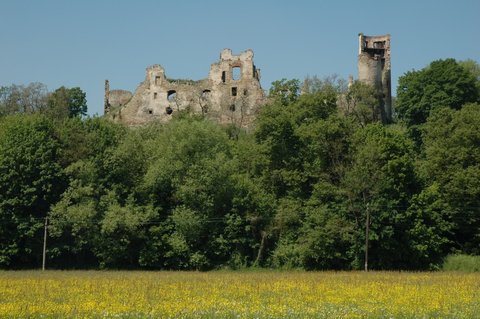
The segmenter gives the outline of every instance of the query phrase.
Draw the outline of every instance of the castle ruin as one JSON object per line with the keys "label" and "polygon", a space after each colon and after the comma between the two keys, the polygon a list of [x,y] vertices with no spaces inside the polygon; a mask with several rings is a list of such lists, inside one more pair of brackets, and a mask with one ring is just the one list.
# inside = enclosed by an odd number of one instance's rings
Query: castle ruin
{"label": "castle ruin", "polygon": [[391,85],[391,73],[390,50],[390,34],[379,36],[367,36],[362,33],[359,34],[358,76],[359,80],[375,87],[379,97],[381,118],[383,123],[388,123],[392,121],[392,108]]}
{"label": "castle ruin", "polygon": [[[204,115],[222,124],[230,124],[240,127],[247,128],[251,127],[259,109],[268,102],[260,83],[260,71],[253,63],[253,50],[247,50],[237,55],[233,54],[230,49],[225,49],[221,52],[219,61],[211,65],[208,78],[197,81],[172,79],[166,77],[164,68],[157,64],[146,68],[146,77],[133,94],[129,91],[123,90],[110,90],[110,82],[105,80],[104,114],[115,121],[131,125],[142,125],[154,120],[165,122],[169,121],[175,112],[186,111]],[[369,36],[359,33],[358,76],[359,80],[374,87],[378,96],[380,117],[383,123],[388,123],[392,121],[391,75],[390,48],[390,35],[374,36]]]}
{"label": "castle ruin", "polygon": [[247,50],[235,56],[230,49],[224,49],[220,55],[220,61],[211,65],[209,74],[207,79],[197,81],[189,80],[176,80],[167,78],[163,67],[157,64],[146,68],[146,78],[137,88],[134,94],[124,90],[110,90],[110,84],[108,80],[105,81],[105,90],[104,113],[115,121],[131,125],[141,125],[153,120],[167,122],[175,112],[186,110],[199,114],[203,114],[224,124],[231,124],[241,127],[249,127],[254,119],[258,110],[265,102],[265,95],[260,83],[260,71],[253,63],[253,50]]}

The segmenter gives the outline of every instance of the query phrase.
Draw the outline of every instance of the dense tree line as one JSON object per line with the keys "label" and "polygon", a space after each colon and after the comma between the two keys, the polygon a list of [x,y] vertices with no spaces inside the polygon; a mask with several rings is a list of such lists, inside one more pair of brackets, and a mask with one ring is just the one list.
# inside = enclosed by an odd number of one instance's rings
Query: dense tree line
{"label": "dense tree line", "polygon": [[[400,78],[396,106],[398,122],[385,126],[378,122],[378,104],[374,89],[358,82],[349,89],[338,79],[308,79],[302,90],[298,80],[282,80],[274,82],[270,91],[270,103],[261,109],[252,133],[221,126],[200,116],[180,112],[166,125],[155,124],[131,129],[101,118],[85,118],[86,102],[81,90],[62,88],[45,95],[42,85],[2,88],[0,127],[0,268],[38,267],[41,262],[44,221],[48,216],[47,266],[51,268],[99,268],[196,269],[259,267],[320,269],[362,269],[365,261],[365,229],[368,225],[369,264],[372,269],[435,269],[449,253],[480,254],[480,84],[477,63],[448,59],[433,62],[422,70],[408,72]],[[24,99],[15,97],[27,89],[35,93]]]}
{"label": "dense tree line", "polygon": [[63,86],[52,92],[48,91],[46,85],[36,82],[26,86],[22,85],[18,85],[4,86],[0,87],[0,116],[19,114],[29,114],[40,113],[56,119],[63,119],[69,117],[83,116],[87,114],[87,106],[86,95],[79,87],[67,88]]}

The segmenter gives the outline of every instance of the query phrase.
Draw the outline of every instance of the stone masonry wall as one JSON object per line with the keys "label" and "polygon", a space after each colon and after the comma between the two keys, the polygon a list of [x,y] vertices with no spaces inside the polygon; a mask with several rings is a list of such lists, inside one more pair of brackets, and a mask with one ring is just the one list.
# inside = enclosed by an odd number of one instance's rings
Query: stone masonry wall
{"label": "stone masonry wall", "polygon": [[390,34],[379,36],[366,36],[361,33],[359,35],[358,75],[359,80],[374,86],[376,88],[379,98],[381,108],[382,122],[391,122],[392,120],[391,76],[390,47]]}
{"label": "stone masonry wall", "polygon": [[164,68],[157,64],[146,68],[146,78],[137,88],[134,94],[124,90],[111,90],[107,79],[105,89],[105,114],[116,121],[131,125],[141,125],[153,120],[167,122],[175,112],[188,109],[192,112],[202,114],[214,119],[223,124],[232,124],[242,127],[250,127],[258,110],[266,101],[265,96],[260,84],[260,70],[256,68],[253,62],[253,50],[247,50],[235,56],[230,49],[225,49],[220,53],[220,61],[211,65],[208,78],[199,81],[185,80],[173,80],[166,77]]}

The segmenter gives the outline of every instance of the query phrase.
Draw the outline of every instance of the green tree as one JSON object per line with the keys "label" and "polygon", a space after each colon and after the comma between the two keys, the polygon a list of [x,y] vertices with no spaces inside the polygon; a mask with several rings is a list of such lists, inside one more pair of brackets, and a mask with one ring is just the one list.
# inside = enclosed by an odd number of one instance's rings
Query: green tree
{"label": "green tree", "polygon": [[[234,141],[230,140],[225,130],[217,124],[203,119],[186,117],[172,120],[147,146],[149,162],[143,185],[146,195],[155,207],[161,208],[160,218],[161,224],[151,231],[155,242],[149,241],[150,251],[146,250],[142,257],[142,263],[149,267],[161,267],[177,269],[203,269],[226,265],[235,268],[262,263],[268,255],[267,239],[269,220],[272,215],[272,200],[262,188],[260,183],[252,177],[251,167],[257,165],[256,160],[247,156],[253,152],[251,148],[233,147]],[[252,146],[251,141],[247,145],[243,137],[239,137],[240,144]],[[243,159],[254,162],[253,164],[245,163]]]}
{"label": "green tree", "polygon": [[0,119],[0,228],[0,265],[12,267],[39,267],[41,258],[44,219],[47,215],[50,206],[56,202],[65,187],[64,175],[57,161],[59,154],[59,143],[54,137],[54,129],[52,123],[45,117],[38,115],[20,116],[11,116]]}
{"label": "green tree", "polygon": [[302,226],[299,230],[300,234],[296,242],[299,249],[303,268],[310,269],[337,270],[346,269],[350,269],[352,260],[352,255],[348,253],[355,239],[355,225],[353,221],[348,219],[344,211],[329,208],[327,204],[323,206],[309,207],[306,211],[306,215]]}
{"label": "green tree", "polygon": [[[127,185],[133,185],[136,172],[131,170],[119,180],[118,176],[125,173],[124,167],[136,168],[135,156],[142,153],[141,145],[136,145],[138,152],[130,152],[131,158],[125,158],[121,147],[126,141],[126,131],[124,127],[101,118],[87,119],[83,121],[77,118],[68,118],[56,125],[55,133],[61,145],[58,161],[69,181],[68,187],[59,200],[52,207],[49,214],[52,239],[49,244],[48,255],[53,265],[68,267],[76,264],[85,267],[112,265],[115,260],[123,260],[126,253],[120,249],[115,250],[107,244],[112,233],[102,230],[101,225],[107,211],[117,211],[123,214],[125,207],[131,208],[133,204],[129,197],[133,191]],[[113,252],[124,254],[116,259]],[[119,165],[121,160],[125,160],[124,165]],[[138,173],[142,174],[141,168]]]}
{"label": "green tree", "polygon": [[18,114],[30,114],[38,112],[42,112],[46,109],[47,103],[47,98],[48,94],[46,85],[41,83],[35,82],[36,83],[31,83],[26,86],[13,84],[10,86],[4,87],[0,87],[0,116]]}
{"label": "green tree", "polygon": [[49,95],[47,105],[47,113],[54,118],[63,119],[69,117],[85,116],[87,113],[87,104],[86,95],[79,87],[69,88],[62,86]]}
{"label": "green tree", "polygon": [[439,199],[447,204],[445,210],[449,215],[447,219],[453,223],[453,233],[449,238],[453,243],[453,247],[466,253],[480,254],[480,216],[479,212],[480,202],[480,151],[478,146],[480,141],[480,133],[478,129],[480,122],[480,104],[468,104],[459,110],[441,109],[434,112],[426,123],[424,139],[425,147],[425,158],[422,164],[421,174],[427,186],[438,188]]}
{"label": "green tree", "polygon": [[100,222],[100,239],[96,242],[95,255],[99,260],[101,268],[108,267],[135,268],[139,267],[139,261],[141,253],[145,248],[145,244],[148,239],[149,229],[154,221],[158,220],[158,211],[153,206],[149,205],[143,206],[136,202],[133,197],[119,201],[119,196],[112,191],[103,196],[100,201],[101,206],[104,213]]}
{"label": "green tree", "polygon": [[420,194],[414,195],[410,201],[410,205],[406,213],[406,217],[409,221],[411,225],[407,231],[407,240],[404,244],[408,246],[411,253],[410,257],[413,262],[413,267],[417,269],[438,269],[446,255],[454,248],[455,224],[453,218],[452,209],[445,199],[440,190],[438,183],[433,183],[422,190]]}
{"label": "green tree", "polygon": [[[148,266],[153,267],[182,268],[201,268],[224,261],[227,256],[217,250],[214,257],[216,239],[221,232],[224,215],[231,210],[232,190],[233,185],[230,176],[234,170],[232,166],[230,147],[230,141],[227,134],[217,125],[206,120],[186,117],[175,119],[162,129],[159,135],[146,146],[148,157],[150,161],[146,171],[144,182],[144,190],[154,206],[162,209],[163,230],[156,228],[156,233],[159,241],[156,245],[165,257],[146,254],[142,257],[145,262],[150,261]],[[187,236],[184,230],[184,226],[178,216],[182,216],[199,226],[198,221],[211,220],[209,228],[202,226]],[[195,259],[189,259],[195,254]]]}
{"label": "green tree", "polygon": [[[302,94],[293,101],[288,101],[275,100],[270,104],[263,107],[257,118],[254,135],[258,144],[262,145],[263,152],[268,156],[268,168],[264,172],[265,186],[278,196],[308,196],[308,190],[310,183],[310,178],[303,173],[303,166],[311,164],[301,155],[307,155],[307,144],[310,139],[309,135],[312,130],[317,132],[316,127],[330,116],[337,113],[336,102],[337,92],[328,81],[309,86],[313,93]],[[309,159],[315,155],[309,154]],[[305,141],[301,140],[305,134]]]}
{"label": "green tree", "polygon": [[286,105],[295,101],[298,97],[300,93],[300,84],[299,80],[295,79],[288,80],[286,79],[282,79],[273,82],[271,87],[269,91],[269,97],[282,104]]}
{"label": "green tree", "polygon": [[466,60],[457,62],[461,65],[461,66],[474,76],[476,80],[477,88],[479,91],[479,97],[480,95],[480,64],[476,61],[469,59]]}
{"label": "green tree", "polygon": [[380,105],[377,92],[373,86],[366,84],[360,81],[355,81],[345,95],[344,102],[344,108],[346,115],[352,115],[363,127],[367,124],[380,121],[385,118],[384,110],[380,108]]}
{"label": "green tree", "polygon": [[351,257],[344,254],[351,243],[352,224],[338,209],[343,195],[340,190],[340,182],[343,178],[347,160],[351,135],[355,129],[356,124],[349,118],[337,116],[337,98],[344,88],[339,81],[329,79],[321,80],[315,78],[306,80],[302,92],[295,100],[276,100],[263,108],[257,119],[254,135],[265,159],[265,165],[259,175],[262,182],[267,190],[275,195],[277,199],[276,211],[270,227],[270,241],[274,242],[273,250],[269,262],[276,267],[296,267],[312,269],[342,268],[350,265]]}
{"label": "green tree", "polygon": [[404,120],[406,124],[414,129],[419,125],[425,123],[431,111],[440,107],[448,107],[454,109],[459,109],[466,103],[479,101],[479,92],[477,88],[477,80],[472,73],[453,59],[447,59],[434,61],[427,67],[421,70],[408,72],[399,78],[396,103],[396,110],[400,119]]}
{"label": "green tree", "polygon": [[365,249],[365,234],[366,216],[370,215],[369,227],[370,231],[369,238],[370,266],[375,269],[399,269],[413,267],[408,257],[410,248],[402,244],[406,241],[405,232],[410,227],[405,217],[405,211],[412,196],[416,193],[418,188],[414,168],[413,144],[402,130],[397,127],[385,127],[379,124],[369,124],[364,128],[357,131],[353,137],[351,155],[352,165],[345,174],[343,181],[343,190],[347,196],[346,207],[354,221],[357,228],[356,243],[352,248],[357,255],[353,263],[353,268],[360,268],[363,260],[363,253]]}
{"label": "green tree", "polygon": [[262,174],[265,180],[268,191],[274,192],[278,196],[284,196],[293,187],[298,184],[297,174],[295,174],[295,170],[300,167],[299,160],[296,155],[300,146],[298,138],[295,134],[295,129],[296,125],[290,109],[285,107],[278,102],[264,106],[259,115],[256,122],[256,128],[254,134],[257,143],[262,145],[262,148],[267,157],[268,168]]}
{"label": "green tree", "polygon": [[[99,199],[101,195],[94,185],[82,185],[82,181],[77,180],[71,181],[69,187],[62,195],[61,199],[53,205],[49,212],[49,234],[50,238],[47,252],[49,267],[94,267],[100,265],[95,253],[95,248],[101,240],[100,233],[101,211],[99,203]],[[93,170],[90,166],[88,169]]]}

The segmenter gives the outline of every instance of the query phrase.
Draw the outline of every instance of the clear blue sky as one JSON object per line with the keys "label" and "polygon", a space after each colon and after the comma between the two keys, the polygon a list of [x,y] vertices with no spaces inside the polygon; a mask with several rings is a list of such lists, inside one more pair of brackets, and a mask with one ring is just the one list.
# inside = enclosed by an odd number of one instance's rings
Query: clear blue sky
{"label": "clear blue sky", "polygon": [[146,66],[159,63],[164,67],[169,78],[206,79],[211,64],[217,61],[222,48],[231,48],[236,54],[251,47],[255,54],[255,64],[262,70],[262,87],[268,89],[272,81],[284,78],[303,79],[306,75],[323,77],[334,74],[347,79],[349,73],[357,77],[358,32],[368,35],[392,34],[392,80],[395,87],[399,76],[410,70],[422,68],[433,60],[451,57],[458,60],[473,59],[480,62],[480,0],[432,0],[372,1],[312,0],[280,1],[268,0],[220,1],[214,0],[168,1],[46,0],[42,1],[0,0],[0,86],[41,82],[53,90],[63,85],[70,87],[78,86],[86,92],[90,114],[103,114],[104,79],[110,79],[111,89],[125,89],[133,91],[144,78]]}

